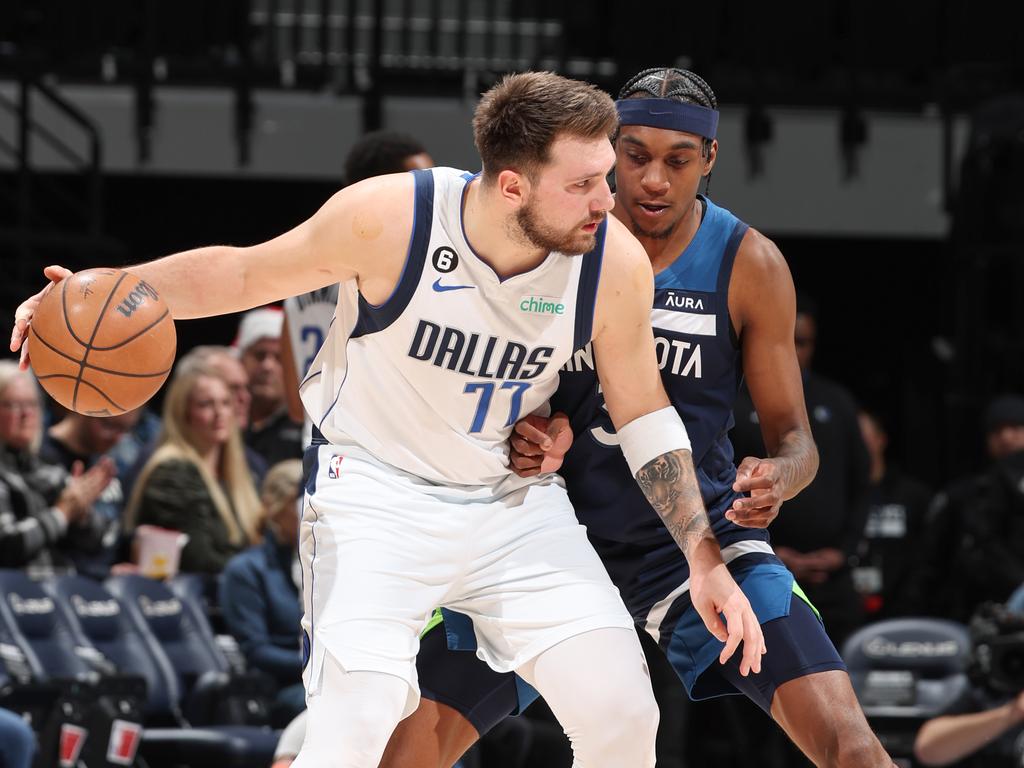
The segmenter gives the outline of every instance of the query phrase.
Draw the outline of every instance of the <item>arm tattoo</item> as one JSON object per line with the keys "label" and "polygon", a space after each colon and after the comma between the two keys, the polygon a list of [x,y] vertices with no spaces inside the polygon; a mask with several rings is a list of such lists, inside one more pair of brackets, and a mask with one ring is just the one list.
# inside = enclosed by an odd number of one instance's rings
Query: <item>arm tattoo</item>
{"label": "arm tattoo", "polygon": [[812,481],[816,474],[819,462],[817,448],[808,429],[793,429],[782,436],[779,447],[773,458],[784,460],[779,463],[784,499],[790,499],[794,497]]}
{"label": "arm tattoo", "polygon": [[662,519],[666,527],[687,558],[699,542],[706,538],[713,538],[709,519],[706,513],[693,467],[690,451],[676,450],[661,455],[647,464],[637,472],[636,479],[649,502]]}

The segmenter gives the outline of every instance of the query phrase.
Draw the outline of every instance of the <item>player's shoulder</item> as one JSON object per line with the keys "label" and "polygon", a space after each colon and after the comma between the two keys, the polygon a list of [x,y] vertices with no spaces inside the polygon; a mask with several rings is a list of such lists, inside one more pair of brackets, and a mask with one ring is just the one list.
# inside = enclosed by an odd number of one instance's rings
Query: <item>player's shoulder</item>
{"label": "player's shoulder", "polygon": [[602,270],[602,277],[611,275],[623,278],[633,275],[642,280],[653,278],[653,272],[649,258],[644,248],[623,223],[613,215],[608,215]]}
{"label": "player's shoulder", "polygon": [[[746,298],[755,303],[763,302],[766,297],[774,296],[779,299],[788,299],[795,291],[791,274],[786,259],[773,241],[751,226],[744,235],[736,255],[730,283],[730,304],[738,300],[742,305]],[[742,307],[737,307],[743,315]]]}
{"label": "player's shoulder", "polygon": [[374,206],[386,209],[405,209],[411,206],[416,185],[413,173],[403,172],[372,177],[347,186],[337,193],[332,200],[344,200],[347,206]]}
{"label": "player's shoulder", "polygon": [[788,265],[781,251],[773,241],[758,230],[752,227],[748,227],[737,252],[734,270],[740,270],[756,278],[772,277],[784,274],[788,279],[789,273]]}
{"label": "player's shoulder", "polygon": [[358,272],[391,253],[401,251],[403,257],[415,219],[415,180],[411,173],[400,173],[370,178],[348,186],[333,195],[314,217],[313,221],[319,242],[326,248],[342,253],[358,267]]}
{"label": "player's shoulder", "polygon": [[795,315],[795,290],[792,276],[785,258],[773,241],[751,226],[744,235],[736,255],[729,284],[729,305],[738,334],[747,331],[753,324],[782,333],[792,334],[791,324]]}
{"label": "player's shoulder", "polygon": [[653,302],[654,284],[653,270],[647,253],[639,242],[616,217],[609,215],[605,239],[605,244],[595,310],[595,327],[600,328],[612,318],[620,319],[632,315],[647,317]]}

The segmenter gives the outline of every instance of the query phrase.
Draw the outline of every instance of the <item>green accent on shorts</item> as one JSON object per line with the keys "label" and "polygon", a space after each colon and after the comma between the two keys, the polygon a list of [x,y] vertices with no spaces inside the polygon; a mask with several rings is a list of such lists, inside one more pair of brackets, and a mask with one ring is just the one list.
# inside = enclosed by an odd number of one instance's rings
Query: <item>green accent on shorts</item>
{"label": "green accent on shorts", "polygon": [[813,604],[799,585],[794,578],[793,585],[793,593],[807,604],[812,610],[818,618],[823,624],[823,620],[819,611]]}
{"label": "green accent on shorts", "polygon": [[437,626],[443,623],[443,617],[440,608],[436,608],[428,622],[420,634],[420,638],[422,638],[429,632]]}

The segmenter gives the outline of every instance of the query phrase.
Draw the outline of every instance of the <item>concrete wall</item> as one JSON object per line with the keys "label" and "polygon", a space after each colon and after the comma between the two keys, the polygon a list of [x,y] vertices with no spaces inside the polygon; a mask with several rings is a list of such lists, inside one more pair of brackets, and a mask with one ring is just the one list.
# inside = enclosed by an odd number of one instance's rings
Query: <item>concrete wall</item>
{"label": "concrete wall", "polygon": [[[868,141],[859,156],[860,172],[856,178],[844,181],[840,158],[838,112],[773,108],[774,138],[763,150],[764,170],[758,177],[749,177],[743,141],[743,109],[724,107],[719,130],[720,151],[711,189],[714,198],[760,228],[778,234],[834,235],[941,238],[949,229],[941,194],[941,125],[937,115],[867,114]],[[98,123],[104,139],[104,166],[107,172],[270,177],[337,178],[345,151],[360,131],[360,103],[356,98],[274,91],[257,92],[251,165],[239,169],[233,133],[232,98],[228,92],[214,89],[159,88],[156,97],[157,108],[150,163],[139,164],[133,126],[133,97],[130,89],[115,87],[66,86],[63,92]],[[384,105],[386,126],[410,132],[422,139],[439,163],[467,168],[477,166],[469,125],[473,104],[461,101],[426,98],[389,98]],[[39,99],[34,106],[36,118],[74,147],[85,148],[79,131]],[[39,141],[33,148],[33,164],[46,169],[65,169],[68,163]],[[12,116],[0,110],[0,138],[12,141],[16,135]],[[956,123],[955,155],[958,159],[966,133],[965,119]],[[0,96],[16,97],[13,83],[0,82]],[[12,166],[12,158],[0,152],[0,168]]]}

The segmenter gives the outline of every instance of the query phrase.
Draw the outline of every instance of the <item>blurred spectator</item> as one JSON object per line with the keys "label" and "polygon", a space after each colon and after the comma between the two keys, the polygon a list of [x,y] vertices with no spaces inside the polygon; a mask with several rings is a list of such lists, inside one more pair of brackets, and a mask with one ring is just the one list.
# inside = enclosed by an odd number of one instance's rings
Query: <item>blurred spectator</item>
{"label": "blurred spectator", "polygon": [[976,604],[986,599],[1002,601],[1024,580],[1024,572],[1021,543],[1023,521],[1015,518],[1022,513],[1022,490],[1013,484],[1024,479],[1024,399],[1012,394],[994,398],[985,409],[982,422],[990,467],[978,474],[955,482],[936,496],[928,512],[919,570],[915,576],[913,589],[925,613],[966,622]]}
{"label": "blurred spectator", "polygon": [[143,468],[129,500],[125,514],[125,526],[129,531],[142,524],[150,524],[187,533],[189,540],[181,554],[181,571],[219,573],[231,557],[257,540],[260,524],[260,507],[251,475],[246,465],[239,432],[234,422],[232,397],[226,383],[215,370],[196,365],[175,373],[165,395],[163,411],[163,430],[159,446]]}
{"label": "blurred spectator", "polygon": [[[176,375],[192,366],[209,367],[218,372],[227,384],[233,399],[235,423],[243,432],[248,423],[251,398],[248,387],[248,376],[239,359],[238,351],[230,347],[217,345],[201,345],[193,348],[178,360],[175,371]],[[121,475],[126,497],[130,496],[136,480],[142,468],[150,458],[159,445],[161,419],[155,418],[156,430],[149,433],[146,444],[130,453],[134,456],[133,462]],[[254,480],[255,487],[259,487],[267,470],[267,464],[259,454],[243,443],[246,462]],[[114,457],[116,461],[122,452],[125,440],[116,447]]]}
{"label": "blurred spectator", "polygon": [[910,577],[918,562],[921,541],[931,493],[923,484],[905,475],[896,467],[887,462],[888,434],[879,416],[863,409],[859,415],[861,432],[870,457],[869,513],[857,554],[857,565],[853,572],[855,587],[862,596],[866,617],[871,620],[909,615],[917,612],[916,597],[910,591]]}
{"label": "blurred spectator", "polygon": [[980,696],[976,705],[969,707],[969,712],[938,717],[924,723],[917,735],[914,747],[915,756],[920,764],[926,766],[947,766],[955,763],[958,768],[1001,768],[1020,768],[1020,748],[1015,746],[1013,736],[1024,722],[1024,691],[1008,702],[1000,704],[986,703]]}
{"label": "blurred spectator", "polygon": [[375,176],[418,169],[431,168],[435,162],[420,142],[408,134],[384,130],[366,133],[352,146],[346,157],[344,167],[344,181],[347,186]]}
{"label": "blurred spectator", "polygon": [[261,495],[266,524],[263,542],[234,557],[227,565],[221,578],[219,599],[227,629],[238,641],[250,668],[261,670],[275,679],[280,688],[276,703],[275,721],[282,726],[305,709],[299,629],[302,613],[299,590],[301,576],[297,565],[297,551],[302,487],[302,462],[296,458],[272,466],[263,484]]}
{"label": "blurred spectator", "polygon": [[0,768],[30,768],[36,748],[36,742],[34,734],[31,728],[22,718],[7,710],[0,708]]}
{"label": "blurred spectator", "polygon": [[1007,609],[1018,614],[1024,615],[1024,583],[1016,589],[1006,603]]}
{"label": "blurred spectator", "polygon": [[1016,395],[1003,395],[990,402],[985,411],[984,420],[987,453],[990,458],[997,461],[1010,455],[1024,450],[1024,398]]}
{"label": "blurred spectator", "polygon": [[71,566],[76,555],[93,555],[99,552],[110,524],[105,517],[94,512],[93,506],[114,475],[114,464],[103,459],[84,472],[78,462],[70,475],[62,466],[41,461],[38,452],[42,440],[41,393],[32,373],[19,370],[17,361],[0,361],[0,567],[11,568],[30,566],[45,569]]}
{"label": "blurred spectator", "polygon": [[109,456],[115,463],[124,498],[130,495],[135,478],[156,445],[161,428],[161,418],[146,405],[138,410],[138,416],[135,424],[110,451]]}
{"label": "blurred spectator", "polygon": [[[828,635],[838,647],[862,622],[861,601],[853,586],[851,565],[867,520],[868,456],[860,432],[854,400],[844,387],[815,373],[811,368],[816,345],[817,325],[813,304],[805,297],[798,295],[795,341],[804,384],[804,392],[812,433],[818,448],[820,464],[816,477],[799,495],[784,504],[778,517],[771,525],[771,540],[776,553],[786,564],[822,615]],[[748,391],[744,386],[736,402],[733,441],[737,456],[765,456],[758,418]]]}
{"label": "blurred spectator", "polygon": [[[218,372],[227,384],[233,400],[233,407],[236,425],[244,433],[248,429],[252,399],[249,389],[249,376],[244,365],[240,362],[238,350],[227,346],[203,345],[194,348],[179,360],[178,365],[181,370],[191,365],[205,365],[211,367]],[[261,487],[269,465],[260,454],[247,445],[244,445],[246,461],[253,476],[257,488]]]}
{"label": "blurred spectator", "polygon": [[[111,452],[138,422],[142,408],[115,416],[97,417],[70,412],[46,431],[39,454],[44,462],[61,465],[70,473],[77,462],[89,469]],[[80,572],[101,579],[107,576],[112,565],[121,559],[121,524],[125,498],[120,478],[116,474],[93,505],[94,511],[108,521],[100,551],[92,555],[78,552],[74,557],[76,569]]]}
{"label": "blurred spectator", "polygon": [[993,601],[1004,602],[1024,580],[1024,450],[1000,457],[992,467],[975,480],[975,493],[965,504],[962,511],[963,545],[959,562],[968,592],[975,602]]}
{"label": "blurred spectator", "polygon": [[242,317],[235,345],[239,351],[242,363],[249,377],[249,390],[251,397],[248,425],[244,432],[245,443],[256,452],[271,466],[283,460],[302,457],[302,424],[290,417],[285,400],[284,378],[281,355],[281,335],[284,317],[283,312],[277,309],[262,308],[247,312]]}

